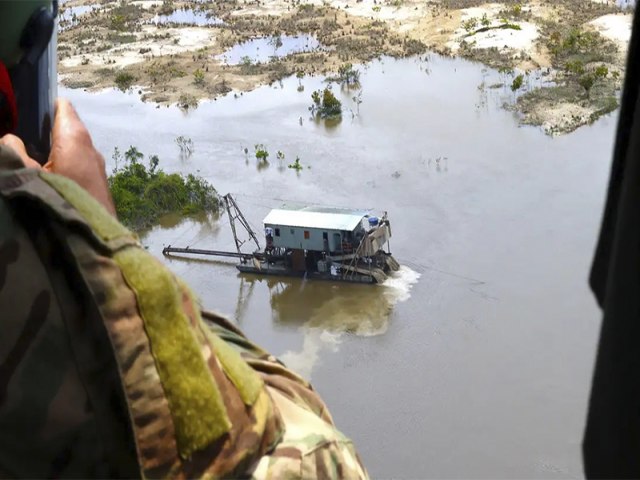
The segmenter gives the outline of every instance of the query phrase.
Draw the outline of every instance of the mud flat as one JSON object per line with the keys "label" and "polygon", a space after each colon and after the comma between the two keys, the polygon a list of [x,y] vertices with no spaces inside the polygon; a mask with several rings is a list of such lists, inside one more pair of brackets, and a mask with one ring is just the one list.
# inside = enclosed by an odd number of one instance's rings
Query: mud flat
{"label": "mud flat", "polygon": [[[617,108],[632,17],[629,2],[564,0],[488,3],[472,0],[435,1],[397,0],[323,0],[271,0],[210,2],[192,1],[147,0],[122,3],[91,0],[69,0],[63,4],[59,49],[61,81],[68,87],[95,89],[116,86],[124,90],[135,87],[145,101],[179,105],[186,109],[196,107],[200,99],[217,98],[232,92],[237,95],[291,75],[331,74],[346,63],[364,63],[382,55],[405,57],[431,51],[478,61],[506,73],[509,86],[516,92],[514,103],[505,106],[520,112],[522,123],[541,126],[549,135],[569,132]],[[526,77],[543,73],[545,85],[532,87]]]}

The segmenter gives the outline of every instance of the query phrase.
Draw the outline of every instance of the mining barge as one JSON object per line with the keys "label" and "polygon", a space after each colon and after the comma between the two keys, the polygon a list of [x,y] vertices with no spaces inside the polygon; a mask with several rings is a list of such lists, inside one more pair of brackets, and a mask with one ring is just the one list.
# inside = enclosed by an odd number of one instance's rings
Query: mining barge
{"label": "mining barge", "polygon": [[[389,240],[391,236],[391,226],[386,212],[381,216],[376,216],[367,211],[324,207],[282,208],[272,210],[264,219],[264,236],[266,247],[262,249],[257,237],[231,195],[223,196],[237,251],[229,252],[168,246],[163,249],[163,255],[182,254],[239,258],[237,269],[244,273],[287,276],[358,283],[382,283],[392,271],[398,270],[399,265],[389,251]],[[256,249],[251,253],[242,252],[242,247],[246,242],[255,243]],[[240,240],[238,232],[240,226],[250,235],[247,240]]]}

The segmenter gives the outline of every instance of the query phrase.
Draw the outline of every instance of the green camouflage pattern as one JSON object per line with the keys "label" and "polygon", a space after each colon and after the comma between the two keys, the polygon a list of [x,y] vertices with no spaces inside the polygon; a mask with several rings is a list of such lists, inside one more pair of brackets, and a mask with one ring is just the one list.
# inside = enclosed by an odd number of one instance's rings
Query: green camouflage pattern
{"label": "green camouflage pattern", "polygon": [[0,477],[175,478],[367,478],[367,474],[351,442],[338,432],[325,405],[309,384],[273,357],[248,340],[230,321],[201,309],[192,292],[141,246],[136,236],[117,222],[92,197],[71,180],[24,167],[12,151],[0,145],[0,387]]}

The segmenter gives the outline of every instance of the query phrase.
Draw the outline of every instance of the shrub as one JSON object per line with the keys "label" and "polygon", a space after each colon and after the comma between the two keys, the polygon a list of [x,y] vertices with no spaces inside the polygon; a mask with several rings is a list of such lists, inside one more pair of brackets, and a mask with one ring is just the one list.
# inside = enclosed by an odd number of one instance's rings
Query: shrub
{"label": "shrub", "polygon": [[359,70],[355,69],[351,63],[347,63],[342,65],[338,69],[338,80],[342,83],[348,85],[355,85],[359,83],[360,74]]}
{"label": "shrub", "polygon": [[516,76],[513,81],[511,86],[511,90],[515,92],[516,91],[522,87],[524,79],[524,77],[521,73],[520,75]]}
{"label": "shrub", "polygon": [[198,100],[192,94],[184,93],[186,94],[181,94],[179,98],[177,103],[178,107],[184,110],[188,110],[191,108],[197,108],[198,104]]}
{"label": "shrub", "polygon": [[295,161],[293,164],[289,164],[288,167],[288,168],[293,169],[299,172],[299,171],[303,169],[303,167],[300,163],[300,161],[299,157],[296,157]]}
{"label": "shrub", "polygon": [[313,92],[311,96],[313,103],[309,109],[316,117],[323,118],[333,118],[341,116],[342,112],[342,105],[329,88],[325,88],[324,91],[318,90]]}
{"label": "shrub", "polygon": [[114,200],[117,214],[121,222],[133,229],[138,230],[154,225],[162,215],[169,213],[195,214],[203,211],[216,212],[219,206],[219,198],[214,188],[203,178],[191,174],[184,176],[176,173],[168,174],[158,169],[159,158],[154,155],[150,157],[148,167],[140,162],[145,156],[133,146],[124,154],[124,159],[116,147],[113,157],[117,165],[124,160],[124,167],[120,168],[116,167],[107,180]]}
{"label": "shrub", "polygon": [[478,22],[477,18],[473,17],[472,17],[462,23],[463,28],[468,32],[470,32],[476,28],[478,24]]}
{"label": "shrub", "polygon": [[256,159],[260,161],[267,162],[268,160],[269,153],[267,149],[264,144],[257,144],[254,146]]}
{"label": "shrub", "polygon": [[194,77],[194,84],[198,86],[200,86],[204,85],[205,77],[204,72],[200,69],[196,69],[196,70],[193,75]]}
{"label": "shrub", "polygon": [[115,83],[118,89],[124,92],[128,90],[131,86],[135,80],[134,76],[128,72],[121,71],[116,75],[115,79]]}

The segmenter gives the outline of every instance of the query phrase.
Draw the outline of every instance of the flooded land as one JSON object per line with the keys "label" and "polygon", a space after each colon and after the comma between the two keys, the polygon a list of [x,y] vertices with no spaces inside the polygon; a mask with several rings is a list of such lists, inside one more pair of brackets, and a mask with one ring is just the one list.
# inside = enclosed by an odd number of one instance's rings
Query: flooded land
{"label": "flooded land", "polygon": [[517,93],[502,106],[517,112],[522,123],[540,126],[547,134],[563,134],[590,123],[617,108],[634,0],[549,0],[486,2],[475,0],[258,0],[198,1],[146,0],[122,2],[99,0],[69,0],[63,3],[59,51],[61,80],[68,87],[94,89],[114,86],[140,91],[144,100],[160,104],[178,104],[184,109],[197,107],[199,101],[252,90],[261,85],[270,85],[291,75],[335,74],[343,64],[363,64],[381,56],[400,58],[434,53],[470,59],[505,73],[495,88],[506,86]]}
{"label": "flooded land", "polygon": [[[170,217],[141,235],[144,245],[194,288],[205,307],[227,314],[252,338],[310,379],[330,407],[338,426],[354,440],[372,478],[581,478],[580,447],[600,316],[586,282],[602,211],[617,114],[609,114],[569,134],[552,138],[542,128],[520,125],[520,114],[502,106],[517,104],[526,92],[511,90],[512,73],[460,58],[428,53],[401,58],[385,56],[360,65],[359,90],[334,84],[333,91],[343,104],[342,121],[328,123],[309,118],[310,93],[325,86],[324,64],[296,63],[296,57],[336,55],[328,41],[316,34],[317,44],[296,29],[280,45],[264,44],[236,28],[233,41],[207,46],[207,89],[223,79],[235,94],[200,101],[197,109],[154,103],[161,94],[173,99],[181,84],[176,79],[129,90],[60,88],[60,95],[72,99],[112,170],[114,146],[122,151],[133,145],[146,155],[158,155],[165,171],[201,174],[222,193],[231,192],[254,229],[262,233],[261,222],[270,209],[288,203],[328,205],[388,211],[393,231],[390,248],[402,269],[381,285],[359,285],[239,274],[230,260],[163,258],[163,245],[234,250],[225,213],[194,218]],[[268,84],[269,71],[243,76],[235,62],[245,51],[261,56],[265,47],[277,57],[280,50],[301,49],[300,53],[278,57],[308,70],[303,77],[290,76]],[[245,5],[249,18],[289,18],[302,10],[286,2]],[[176,56],[101,68],[120,68],[140,76],[156,62],[171,62],[189,72],[192,53],[176,52]],[[98,80],[89,65],[63,68],[66,83],[87,77],[101,87],[113,80]],[[196,39],[197,35],[218,35],[218,25],[203,28],[167,26],[162,32]],[[525,80],[530,92],[550,86],[550,80],[535,69]],[[174,139],[186,135],[193,140],[193,153],[185,159]],[[268,163],[258,162],[252,152],[257,143],[272,151]],[[383,4],[372,16],[410,10],[405,2],[397,6]],[[372,22],[339,9],[339,21]],[[123,48],[121,55],[109,54],[115,62],[139,58]],[[217,13],[229,25],[237,14],[233,11]],[[459,18],[460,11],[441,8],[439,15]],[[161,13],[144,3],[150,21]],[[286,168],[297,156],[303,169]],[[347,11],[365,8],[363,3],[350,3]],[[168,40],[167,49],[185,47]]]}
{"label": "flooded land", "polygon": [[[164,171],[200,175],[222,194],[230,192],[260,238],[265,214],[282,205],[322,205],[388,211],[393,233],[389,247],[402,267],[381,285],[361,285],[239,274],[232,261],[161,256],[164,246],[235,250],[225,212],[188,217],[173,214],[140,235],[145,246],[193,287],[204,306],[229,316],[254,340],[311,380],[328,404],[337,424],[356,444],[372,478],[581,478],[580,446],[601,315],[586,284],[605,197],[634,0],[551,0],[485,2],[476,0],[310,0],[142,1],[67,0],[62,4],[59,40],[60,95],[72,99],[112,171],[119,152],[134,146],[147,158],[156,154]],[[342,117],[324,121],[312,115],[312,93],[327,87],[342,104]],[[191,154],[184,155],[175,139],[189,139]],[[266,162],[256,160],[257,147],[271,153]]]}

